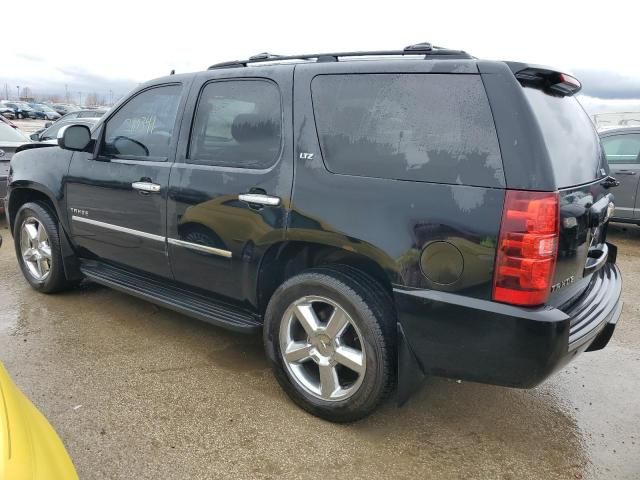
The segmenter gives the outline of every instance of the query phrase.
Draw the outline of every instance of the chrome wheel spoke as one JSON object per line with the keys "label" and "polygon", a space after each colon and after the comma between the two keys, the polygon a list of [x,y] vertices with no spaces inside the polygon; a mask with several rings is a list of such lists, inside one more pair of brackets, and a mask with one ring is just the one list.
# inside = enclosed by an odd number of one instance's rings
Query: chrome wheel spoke
{"label": "chrome wheel spoke", "polygon": [[339,308],[335,308],[325,328],[326,335],[333,339],[339,338],[349,324],[349,320],[345,311]]}
{"label": "chrome wheel spoke", "polygon": [[34,223],[25,223],[23,228],[27,235],[30,241],[34,241],[38,239],[38,229]]}
{"label": "chrome wheel spoke", "polygon": [[306,333],[310,336],[314,334],[319,328],[320,323],[314,311],[311,303],[303,303],[296,306],[295,311],[296,317],[304,329]]}
{"label": "chrome wheel spoke", "polygon": [[291,342],[288,346],[284,354],[285,359],[289,362],[294,363],[300,363],[312,357],[311,356],[312,345],[304,342]]}
{"label": "chrome wheel spoke", "polygon": [[29,247],[28,248],[22,250],[22,256],[25,261],[30,262],[34,261],[35,250]]}
{"label": "chrome wheel spoke", "polygon": [[363,373],[364,369],[363,356],[362,352],[353,348],[345,346],[341,346],[336,349],[334,356],[335,361],[344,366],[357,373]]}
{"label": "chrome wheel spoke", "polygon": [[49,275],[52,265],[52,253],[48,235],[43,225],[34,217],[28,217],[22,224],[20,234],[20,249],[24,265],[30,276],[39,281],[43,280]]}
{"label": "chrome wheel spoke", "polygon": [[40,252],[43,257],[50,260],[51,258],[51,249],[49,245],[48,244],[44,244],[40,246],[39,249]]}
{"label": "chrome wheel spoke", "polygon": [[333,365],[319,365],[320,384],[320,388],[321,396],[326,399],[331,399],[332,397],[340,387],[337,371]]}

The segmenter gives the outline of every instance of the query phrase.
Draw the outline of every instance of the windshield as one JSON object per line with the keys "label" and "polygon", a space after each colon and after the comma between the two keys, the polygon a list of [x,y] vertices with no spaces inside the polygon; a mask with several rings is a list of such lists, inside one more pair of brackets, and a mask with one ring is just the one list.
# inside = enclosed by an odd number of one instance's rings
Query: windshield
{"label": "windshield", "polygon": [[29,139],[21,133],[15,129],[8,125],[4,123],[0,123],[0,144],[3,142],[19,142],[28,143]]}
{"label": "windshield", "polygon": [[68,123],[66,124],[56,124],[47,129],[41,134],[40,139],[41,141],[48,140],[56,139],[57,137],[58,131],[63,127],[69,125]]}

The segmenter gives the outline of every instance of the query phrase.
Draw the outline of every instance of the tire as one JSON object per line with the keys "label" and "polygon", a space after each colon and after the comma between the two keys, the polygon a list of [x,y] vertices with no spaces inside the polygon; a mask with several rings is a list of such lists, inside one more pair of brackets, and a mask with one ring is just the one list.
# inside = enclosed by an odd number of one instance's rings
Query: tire
{"label": "tire", "polygon": [[[23,274],[28,283],[35,289],[44,293],[53,293],[68,289],[78,283],[68,281],[65,274],[59,239],[59,225],[57,219],[45,203],[25,203],[18,211],[16,217],[13,236],[17,259]],[[34,254],[32,249],[29,258],[33,259],[36,254],[49,268],[41,267],[39,262],[35,261],[28,262],[23,254],[23,241],[27,245],[31,245],[26,238],[30,238],[27,232],[23,233],[26,223],[34,227],[27,229],[31,232],[35,229],[38,234],[38,241],[44,238],[40,233],[40,226],[44,230],[49,248],[49,258],[46,257],[46,248],[42,247],[44,243],[38,242],[39,247]],[[47,272],[42,278],[38,278],[38,272],[34,272],[34,268]],[[34,262],[39,265],[30,268],[29,264],[34,265]]]}
{"label": "tire", "polygon": [[[391,392],[395,383],[395,315],[390,296],[381,285],[367,274],[346,266],[316,267],[289,279],[278,288],[271,298],[265,316],[263,341],[275,375],[282,388],[297,405],[312,414],[329,421],[341,423],[355,421],[370,415]],[[349,321],[338,337],[328,333],[328,317],[337,311]],[[311,334],[300,319],[311,309],[315,315],[317,328]],[[288,358],[302,351],[302,360],[286,361],[282,349],[291,352]],[[345,358],[355,358],[353,370],[344,364]],[[321,375],[321,369],[338,373]],[[342,354],[346,351],[351,354],[347,357]]]}

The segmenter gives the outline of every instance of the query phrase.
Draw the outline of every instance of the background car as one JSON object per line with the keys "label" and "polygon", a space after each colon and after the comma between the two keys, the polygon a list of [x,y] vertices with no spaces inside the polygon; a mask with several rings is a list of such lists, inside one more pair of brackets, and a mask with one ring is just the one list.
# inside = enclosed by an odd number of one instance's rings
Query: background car
{"label": "background car", "polygon": [[57,120],[61,118],[61,115],[54,110],[50,107],[46,105],[37,103],[30,103],[29,106],[33,108],[36,114],[37,118],[41,119],[52,120]]}
{"label": "background car", "polygon": [[43,130],[30,135],[31,140],[43,143],[57,144],[57,137],[59,130],[65,126],[76,124],[86,125],[90,128],[98,122],[98,118],[85,118],[81,119],[60,120]]}
{"label": "background car", "polygon": [[[77,119],[93,118],[98,119],[104,115],[107,110],[103,109],[81,109],[64,115],[57,120],[53,122],[45,122],[45,129],[51,126],[55,123],[61,121],[66,121],[70,120]],[[40,133],[44,131],[44,129],[40,129],[35,133]]]}
{"label": "background car", "polygon": [[15,129],[18,129],[18,126],[12,122],[8,119],[0,115],[0,123],[3,123],[10,126]]}
{"label": "background car", "polygon": [[18,101],[4,101],[3,104],[4,105],[11,108],[15,111],[16,118],[22,119],[25,118],[37,118],[35,110],[28,105],[27,103]]}
{"label": "background car", "polygon": [[616,206],[613,221],[628,223],[636,223],[640,226],[640,196],[638,190],[640,186],[640,126],[610,129],[600,132],[601,142],[613,176],[621,183],[614,191]]}
{"label": "background car", "polygon": [[8,118],[11,119],[15,119],[16,117],[16,113],[14,109],[10,107],[3,104],[0,104],[0,117]]}
{"label": "background car", "polygon": [[6,197],[7,179],[10,165],[10,161],[17,147],[31,142],[31,140],[24,135],[18,130],[13,128],[7,123],[0,121],[0,211],[4,209],[2,199]]}
{"label": "background car", "polygon": [[69,120],[79,118],[77,119],[92,118],[99,118],[103,116],[107,111],[103,109],[82,109],[75,111],[71,112],[61,117],[60,120]]}
{"label": "background car", "polygon": [[73,105],[63,104],[54,104],[50,107],[62,116],[67,115],[65,114],[79,110],[80,110],[80,108]]}

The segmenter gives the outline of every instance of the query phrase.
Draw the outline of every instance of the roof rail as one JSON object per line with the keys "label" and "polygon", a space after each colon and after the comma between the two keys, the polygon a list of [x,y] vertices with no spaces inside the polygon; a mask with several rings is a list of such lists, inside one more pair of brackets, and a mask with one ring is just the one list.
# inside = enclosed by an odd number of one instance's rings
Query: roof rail
{"label": "roof rail", "polygon": [[424,55],[424,59],[435,57],[446,57],[450,59],[472,59],[473,57],[464,51],[454,50],[433,46],[429,43],[425,42],[408,46],[402,50],[345,52],[307,54],[297,55],[276,55],[265,52],[255,55],[246,60],[238,60],[219,63],[209,66],[209,70],[225,68],[244,67],[250,64],[265,62],[296,60],[314,60],[317,62],[338,62],[340,57],[390,56]]}

